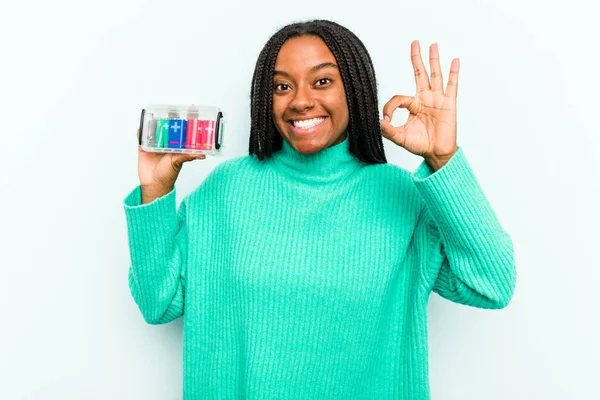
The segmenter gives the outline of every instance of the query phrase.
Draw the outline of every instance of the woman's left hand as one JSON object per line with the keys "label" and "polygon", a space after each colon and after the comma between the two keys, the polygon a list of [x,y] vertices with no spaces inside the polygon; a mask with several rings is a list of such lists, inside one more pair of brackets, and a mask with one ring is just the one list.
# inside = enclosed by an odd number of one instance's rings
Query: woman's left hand
{"label": "woman's left hand", "polygon": [[[428,165],[435,171],[444,166],[458,149],[457,142],[456,103],[459,66],[459,59],[452,59],[448,83],[445,92],[443,88],[443,78],[439,60],[439,53],[437,44],[430,45],[430,56],[431,83],[426,70],[421,55],[419,42],[415,40],[411,44],[411,55],[415,76],[417,91],[416,96],[407,96],[397,95],[387,102],[383,109],[384,117],[380,122],[383,136],[414,154],[423,156]],[[404,125],[395,127],[390,124],[393,113],[396,108],[406,108],[410,113],[407,121]]]}

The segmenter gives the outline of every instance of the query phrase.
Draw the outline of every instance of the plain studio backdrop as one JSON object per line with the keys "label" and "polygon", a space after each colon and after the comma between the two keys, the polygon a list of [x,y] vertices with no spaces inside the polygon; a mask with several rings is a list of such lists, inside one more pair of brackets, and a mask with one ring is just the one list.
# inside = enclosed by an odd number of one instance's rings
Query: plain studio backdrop
{"label": "plain studio backdrop", "polygon": [[[138,184],[136,134],[140,109],[151,103],[192,103],[217,105],[228,113],[225,154],[185,165],[178,181],[178,201],[195,188],[219,162],[248,153],[250,81],[258,54],[269,36],[285,24],[311,18],[329,18],[346,26],[360,37],[372,56],[378,80],[380,108],[395,94],[414,95],[415,85],[410,56],[410,41],[420,39],[427,68],[429,45],[438,41],[445,79],[453,57],[461,57],[458,102],[458,141],[504,228],[513,238],[518,273],[517,290],[509,307],[495,312],[457,305],[432,294],[429,305],[429,360],[432,399],[600,399],[600,319],[598,291],[600,284],[599,235],[600,163],[598,116],[598,44],[591,39],[600,37],[595,14],[587,1],[483,0],[353,3],[346,1],[115,1],[2,1],[0,97],[4,144],[1,160],[0,281],[0,399],[177,399],[182,395],[182,320],[159,326],[146,325],[130,294],[127,276],[130,261],[122,200]],[[384,139],[388,161],[413,172],[422,159]],[[407,113],[398,109],[392,124],[404,124]]]}

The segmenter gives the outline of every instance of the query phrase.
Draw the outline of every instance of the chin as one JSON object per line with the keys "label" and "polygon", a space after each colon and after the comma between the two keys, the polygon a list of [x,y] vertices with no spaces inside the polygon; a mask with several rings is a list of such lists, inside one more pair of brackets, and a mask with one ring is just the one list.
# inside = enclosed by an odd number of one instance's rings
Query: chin
{"label": "chin", "polygon": [[325,148],[328,147],[327,143],[324,143],[316,138],[308,139],[310,138],[302,139],[294,139],[284,138],[294,149],[300,153],[305,154],[311,154],[316,153]]}
{"label": "chin", "polygon": [[303,146],[299,148],[296,150],[300,153],[305,154],[312,154],[316,153],[320,151],[325,147],[322,146]]}

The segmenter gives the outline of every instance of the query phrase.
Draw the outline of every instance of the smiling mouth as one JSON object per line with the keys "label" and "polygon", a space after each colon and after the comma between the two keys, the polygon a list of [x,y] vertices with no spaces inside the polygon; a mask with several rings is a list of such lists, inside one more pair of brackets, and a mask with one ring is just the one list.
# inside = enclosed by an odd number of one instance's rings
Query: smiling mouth
{"label": "smiling mouth", "polygon": [[328,117],[320,117],[318,118],[314,118],[309,120],[295,121],[287,121],[292,128],[295,133],[302,134],[311,133],[317,130],[325,121]]}

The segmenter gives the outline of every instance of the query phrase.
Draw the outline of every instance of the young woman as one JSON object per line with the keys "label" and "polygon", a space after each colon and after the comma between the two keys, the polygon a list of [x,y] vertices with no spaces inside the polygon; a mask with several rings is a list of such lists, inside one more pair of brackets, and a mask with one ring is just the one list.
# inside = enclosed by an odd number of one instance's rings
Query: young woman
{"label": "young woman", "polygon": [[[459,61],[453,59],[445,88],[436,44],[429,49],[431,80],[426,72],[417,40],[410,47],[417,88],[415,96],[395,96],[383,107],[384,119],[379,119],[375,76],[370,56],[361,41],[350,31],[334,22],[319,20],[288,25],[273,35],[259,55],[251,87],[251,119],[249,155],[222,162],[176,209],[174,184],[184,162],[203,157],[139,152],[139,185],[125,199],[131,259],[129,278],[131,292],[146,322],[159,325],[184,316],[184,399],[428,399],[427,306],[431,291],[457,303],[489,309],[505,308],[513,294],[516,277],[512,241],[498,221],[456,140],[456,103]],[[415,172],[410,172],[386,162],[381,136],[425,159]],[[406,107],[411,115],[403,126],[390,124],[394,109]]]}

